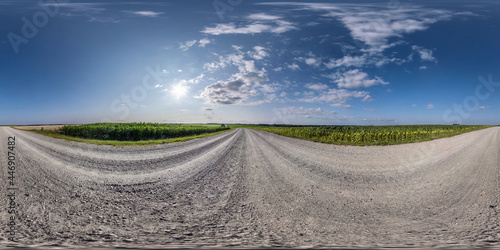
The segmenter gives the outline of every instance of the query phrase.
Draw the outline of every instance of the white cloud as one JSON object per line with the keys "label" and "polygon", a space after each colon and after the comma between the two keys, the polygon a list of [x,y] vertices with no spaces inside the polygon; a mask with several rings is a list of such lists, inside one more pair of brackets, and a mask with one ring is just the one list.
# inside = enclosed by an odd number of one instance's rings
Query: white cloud
{"label": "white cloud", "polygon": [[214,62],[209,63],[205,63],[204,68],[212,72],[218,70],[225,68],[230,65],[237,66],[240,72],[244,72],[248,73],[251,72],[258,73],[262,73],[265,71],[260,71],[255,65],[255,60],[249,60],[245,59],[245,55],[249,54],[256,55],[251,52],[243,53],[239,49],[237,53],[230,54],[226,56],[219,56],[219,60]]}
{"label": "white cloud", "polygon": [[304,62],[308,65],[317,67],[321,65],[321,59],[316,57],[307,57],[309,58],[305,58]]}
{"label": "white cloud", "polygon": [[218,24],[214,27],[207,27],[201,32],[207,34],[213,35],[232,34],[248,34],[271,33],[279,34],[293,30],[298,28],[292,23],[284,20],[280,17],[263,13],[258,13],[247,16],[247,24],[237,25],[233,23]]}
{"label": "white cloud", "polygon": [[197,76],[194,78],[187,80],[182,80],[178,83],[183,84],[197,84],[201,81],[202,81],[205,76],[205,74],[199,74],[201,75]]}
{"label": "white cloud", "polygon": [[363,91],[352,91],[344,89],[329,89],[319,93],[319,94],[304,98],[298,100],[302,102],[315,103],[330,103],[345,104],[349,100],[353,98],[371,98],[369,92]]}
{"label": "white cloud", "polygon": [[325,66],[330,69],[336,68],[339,67],[349,67],[353,66],[357,67],[361,67],[367,64],[368,64],[368,57],[366,54],[362,56],[345,56],[339,59],[332,59],[327,63],[325,63]]}
{"label": "white cloud", "polygon": [[205,47],[206,45],[211,43],[211,40],[204,38],[202,39],[201,39],[198,41],[199,45],[197,46],[201,47]]}
{"label": "white cloud", "polygon": [[252,14],[248,16],[248,19],[253,20],[266,20],[264,21],[276,20],[281,19],[281,17],[267,14],[263,13],[255,13],[257,14]]}
{"label": "white cloud", "polygon": [[156,83],[155,88],[159,88],[164,86],[160,84],[157,84]]}
{"label": "white cloud", "polygon": [[253,58],[256,60],[261,60],[269,56],[270,55],[266,52],[266,48],[265,48],[261,46],[255,46],[254,49],[254,51],[249,51],[248,54]]}
{"label": "white cloud", "polygon": [[300,70],[300,69],[299,65],[298,65],[294,63],[286,66],[288,67],[288,68],[294,71],[299,70]]}
{"label": "white cloud", "polygon": [[245,72],[258,72],[258,70],[255,65],[255,62],[252,60],[248,61],[243,61],[244,65],[244,70],[240,70],[240,71]]}
{"label": "white cloud", "polygon": [[428,104],[427,107],[427,109],[433,109],[434,107],[434,105],[432,104]]}
{"label": "white cloud", "polygon": [[315,26],[320,24],[322,23],[316,22],[309,22],[305,24],[307,25],[305,26]]}
{"label": "white cloud", "polygon": [[425,66],[420,66],[419,69],[422,70],[426,70],[427,68],[427,66],[423,65]]}
{"label": "white cloud", "polygon": [[77,12],[96,13],[101,12],[107,10],[104,8],[100,8],[96,6],[101,6],[105,4],[101,3],[40,3],[40,6],[55,6],[68,9],[73,12]]}
{"label": "white cloud", "polygon": [[439,21],[447,20],[454,15],[450,11],[425,8],[415,5],[401,5],[396,8],[387,5],[351,4],[317,3],[289,3],[261,3],[265,5],[285,5],[300,6],[304,10],[309,10],[323,12],[327,13],[323,16],[333,17],[339,20],[350,32],[352,38],[362,42],[367,46],[366,51],[377,53],[394,46],[398,44],[389,42],[392,38],[402,38],[404,35],[428,29],[430,25]]}
{"label": "white cloud", "polygon": [[416,107],[417,105],[416,104],[412,104],[411,107]]}
{"label": "white cloud", "polygon": [[253,73],[237,73],[231,77],[228,81],[220,81],[205,87],[204,91],[197,98],[204,99],[207,104],[217,105],[242,104],[249,104],[248,101],[249,97],[256,96],[262,93],[261,89],[265,85],[262,83],[268,80],[265,75]]}
{"label": "white cloud", "polygon": [[310,83],[312,84],[307,84],[306,86],[307,88],[312,89],[317,91],[321,91],[329,88],[328,87],[326,84],[316,83],[314,84]]}
{"label": "white cloud", "polygon": [[425,30],[432,24],[438,21],[447,19],[451,16],[449,12],[445,11],[434,10],[408,7],[400,7],[402,8],[391,10],[376,10],[367,8],[363,11],[358,11],[353,9],[343,10],[343,12],[330,12],[332,16],[340,17],[340,19],[350,31],[353,38],[363,42],[369,47],[366,51],[375,52],[380,52],[398,44],[389,43],[389,39],[402,37],[403,35]]}
{"label": "white cloud", "polygon": [[211,43],[211,40],[207,39],[208,38],[204,38],[199,40],[195,40],[187,41],[185,43],[181,43],[179,47],[179,49],[183,50],[184,51],[188,50],[190,48],[198,43],[198,47],[205,47],[206,45]]}
{"label": "white cloud", "polygon": [[361,101],[365,102],[369,102],[373,101],[373,97],[372,99],[371,95],[366,95]]}
{"label": "white cloud", "polygon": [[423,61],[437,62],[437,60],[433,55],[433,54],[432,50],[426,49],[422,47],[413,45],[415,46],[412,46],[412,50],[418,52],[421,59]]}
{"label": "white cloud", "polygon": [[275,23],[277,25],[258,23],[253,23],[246,25],[238,27],[234,23],[224,24],[218,24],[214,27],[207,27],[201,32],[212,35],[233,34],[250,34],[269,33],[273,33],[280,34],[297,28],[292,23],[285,21],[279,21]]}
{"label": "white cloud", "polygon": [[374,79],[369,79],[367,73],[363,72],[358,69],[353,69],[355,70],[350,70],[341,74],[337,73],[338,74],[332,74],[328,76],[337,84],[339,88],[361,88],[361,87],[365,88],[380,84],[385,85],[389,84],[388,82],[384,82],[381,78],[377,77]]}
{"label": "white cloud", "polygon": [[128,11],[126,12],[141,16],[150,17],[156,17],[164,13],[164,12],[147,11]]}
{"label": "white cloud", "polygon": [[244,60],[244,56],[240,54],[230,54],[226,56],[219,56],[219,61],[212,62],[210,63],[206,63],[204,64],[204,68],[210,71],[214,71],[217,70],[222,69],[230,65],[237,65],[241,64],[241,61]]}
{"label": "white cloud", "polygon": [[352,105],[339,103],[336,103],[334,104],[329,105],[333,107],[348,108],[352,108]]}
{"label": "white cloud", "polygon": [[194,46],[197,42],[197,40],[191,40],[193,41],[188,41],[184,43],[183,43],[179,46],[179,50],[180,49],[184,51],[188,50],[190,47]]}
{"label": "white cloud", "polygon": [[119,23],[119,21],[114,19],[115,18],[107,17],[92,17],[87,21],[92,22],[109,23]]}

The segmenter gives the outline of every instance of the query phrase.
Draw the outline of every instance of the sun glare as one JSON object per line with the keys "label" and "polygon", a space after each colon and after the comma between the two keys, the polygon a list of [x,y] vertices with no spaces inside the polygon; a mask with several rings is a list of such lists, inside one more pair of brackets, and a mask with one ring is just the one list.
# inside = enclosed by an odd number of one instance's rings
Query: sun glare
{"label": "sun glare", "polygon": [[171,93],[178,99],[186,95],[187,90],[187,86],[184,86],[180,84],[173,86]]}

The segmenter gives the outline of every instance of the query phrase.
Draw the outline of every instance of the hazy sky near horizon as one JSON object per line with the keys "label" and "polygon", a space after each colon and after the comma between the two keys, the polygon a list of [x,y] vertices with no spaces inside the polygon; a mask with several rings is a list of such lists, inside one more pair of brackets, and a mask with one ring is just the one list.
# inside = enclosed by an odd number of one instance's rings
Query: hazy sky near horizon
{"label": "hazy sky near horizon", "polygon": [[175,122],[198,123],[212,122],[235,123],[342,124],[364,125],[421,124],[500,124],[500,1],[252,1],[248,0],[138,1],[0,0],[0,124],[38,124],[110,122]]}

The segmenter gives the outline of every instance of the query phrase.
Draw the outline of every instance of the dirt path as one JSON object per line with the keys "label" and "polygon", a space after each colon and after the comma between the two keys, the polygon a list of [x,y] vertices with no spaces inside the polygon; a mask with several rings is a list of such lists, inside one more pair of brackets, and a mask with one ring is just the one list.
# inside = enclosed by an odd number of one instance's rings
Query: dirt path
{"label": "dirt path", "polygon": [[[125,148],[69,142],[2,126],[0,130],[1,179],[0,186],[7,191],[7,136],[15,136],[17,144],[16,200],[19,204],[16,237],[21,245],[36,245],[69,246],[73,245],[134,247],[147,245],[167,247],[190,246],[261,247],[283,246],[290,247],[319,246],[340,247],[407,247],[500,246],[500,128],[492,128],[428,142],[403,145],[362,147],[328,145],[289,138],[249,129],[238,129],[211,137],[173,144]],[[7,212],[8,197],[2,194],[0,218],[5,226],[9,220]],[[7,245],[7,236],[3,233],[0,245]]]}

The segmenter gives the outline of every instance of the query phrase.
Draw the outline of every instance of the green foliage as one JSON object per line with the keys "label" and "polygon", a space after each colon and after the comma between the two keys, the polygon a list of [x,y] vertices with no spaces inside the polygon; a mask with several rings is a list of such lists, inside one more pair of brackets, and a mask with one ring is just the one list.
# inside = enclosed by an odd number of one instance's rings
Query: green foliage
{"label": "green foliage", "polygon": [[254,128],[281,135],[291,137],[327,143],[354,145],[379,145],[398,144],[412,142],[423,141],[452,136],[471,131],[486,128],[489,126],[442,125],[418,125],[396,126],[298,126],[276,125],[274,126],[257,126],[252,128]]}
{"label": "green foliage", "polygon": [[231,129],[228,127],[222,127],[219,125],[201,125],[171,124],[149,123],[94,123],[96,124],[78,125],[71,125],[62,127],[60,131],[63,135],[89,139],[105,140],[128,141],[152,140],[184,137],[216,132]]}

